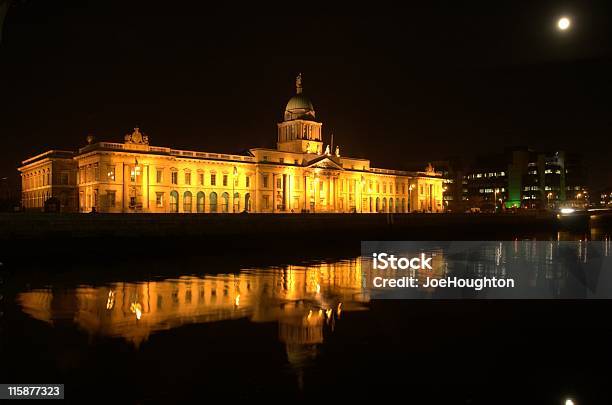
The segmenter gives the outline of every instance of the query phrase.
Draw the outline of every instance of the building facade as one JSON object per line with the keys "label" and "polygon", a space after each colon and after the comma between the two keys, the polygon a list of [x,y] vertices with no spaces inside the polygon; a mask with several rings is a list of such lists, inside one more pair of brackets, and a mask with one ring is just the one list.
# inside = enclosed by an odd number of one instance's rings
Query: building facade
{"label": "building facade", "polygon": [[540,152],[525,148],[516,148],[497,154],[479,157],[468,164],[455,160],[435,162],[436,166],[441,170],[445,179],[444,194],[444,202],[446,207],[453,211],[463,211],[475,208],[488,211],[517,208],[538,209],[551,209],[568,206],[579,208],[587,206],[589,202],[589,195],[586,185],[586,171],[579,155],[562,151]]}
{"label": "building facade", "polygon": [[370,167],[370,160],[341,156],[339,146],[324,145],[322,123],[316,120],[315,110],[309,99],[302,94],[301,75],[296,81],[296,94],[287,102],[283,121],[278,124],[277,145],[276,149],[254,148],[241,155],[181,150],[150,145],[148,137],[137,128],[125,136],[123,143],[89,141],[88,145],[75,152],[52,150],[26,160],[19,169],[22,177],[22,204],[27,209],[42,210],[51,201],[64,211],[123,213],[133,212],[168,213],[231,213],[246,212],[269,213],[326,212],[341,213],[412,212],[442,212],[443,179],[430,165],[422,173]]}

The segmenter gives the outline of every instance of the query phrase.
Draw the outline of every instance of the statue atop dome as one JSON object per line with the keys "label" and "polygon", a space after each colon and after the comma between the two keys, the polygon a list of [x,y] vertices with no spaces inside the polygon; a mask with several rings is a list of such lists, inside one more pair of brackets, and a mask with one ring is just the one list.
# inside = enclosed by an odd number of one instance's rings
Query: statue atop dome
{"label": "statue atop dome", "polygon": [[302,76],[300,72],[296,78],[296,92],[297,94],[301,94],[302,92]]}

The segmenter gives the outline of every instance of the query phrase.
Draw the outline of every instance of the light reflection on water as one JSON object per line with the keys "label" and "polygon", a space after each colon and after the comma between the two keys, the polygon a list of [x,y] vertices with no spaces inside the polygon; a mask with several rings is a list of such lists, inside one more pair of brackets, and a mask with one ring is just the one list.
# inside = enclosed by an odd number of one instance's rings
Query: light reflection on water
{"label": "light reflection on water", "polygon": [[[192,323],[205,323],[244,318],[254,322],[277,322],[279,326],[279,340],[287,345],[288,352],[314,346],[323,342],[324,328],[332,330],[343,311],[366,310],[372,294],[365,286],[371,285],[371,275],[361,258],[347,260],[256,269],[252,268],[241,269],[238,273],[180,277],[171,279],[136,282],[116,282],[99,286],[79,285],[71,289],[51,287],[22,292],[16,298],[24,312],[34,318],[51,324],[60,320],[69,320],[86,332],[93,335],[120,337],[138,346],[152,334]],[[516,240],[510,243],[490,243],[481,247],[476,260],[470,264],[470,273],[477,277],[488,276],[507,277],[508,262],[518,260],[537,264],[527,276],[531,286],[550,280],[564,280],[568,269],[558,260],[561,242],[555,241]],[[440,278],[449,274],[449,268],[458,265],[449,247],[429,252],[435,255],[433,262],[435,271],[428,275]],[[589,251],[587,241],[578,240],[571,243],[576,261],[587,262]],[[610,240],[606,237],[603,241],[603,256],[610,255]]]}
{"label": "light reflection on water", "polygon": [[[119,276],[115,282],[99,281],[104,265],[90,266],[76,274],[57,278],[44,273],[26,274],[27,282],[44,288],[29,289],[16,282],[11,298],[15,326],[7,333],[14,348],[6,353],[7,369],[19,370],[21,376],[31,376],[33,363],[41,381],[63,376],[73,386],[88,386],[111,375],[110,386],[119,389],[132,385],[148,392],[133,394],[139,398],[168,395],[164,387],[187,390],[192,386],[203,387],[211,396],[233,394],[258,396],[258,392],[293,395],[295,390],[315,398],[337,385],[341,396],[354,389],[353,396],[378,395],[375,383],[387,384],[390,373],[371,372],[379,364],[395,371],[396,362],[419,365],[428,376],[448,366],[472,394],[472,382],[483,381],[478,390],[492,386],[489,399],[507,387],[494,385],[512,374],[504,370],[531,364],[534,358],[543,359],[539,364],[571,364],[550,378],[573,383],[584,374],[583,358],[599,359],[600,351],[592,339],[609,333],[593,322],[576,325],[576,316],[583,318],[583,307],[563,306],[558,313],[535,302],[481,304],[378,301],[373,304],[371,294],[365,287],[368,275],[360,257],[309,264],[257,268],[226,265],[220,274],[206,274],[204,269],[214,267],[199,258],[139,259],[137,265],[162,270],[172,266],[196,273],[155,279]],[[472,273],[481,276],[507,276],[509,262],[518,259],[539,264],[526,276],[534,285],[551,280],[561,286],[566,276],[556,259],[560,240],[573,240],[576,261],[592,261],[597,252],[586,244],[588,238],[559,233],[541,244],[532,239],[517,239],[506,245],[492,244],[479,253],[482,260],[473,264]],[[440,278],[448,274],[454,256],[445,250],[437,251]],[[112,274],[126,274],[135,264],[117,262]],[[610,241],[607,235],[591,238],[603,241],[602,256],[610,256]],[[485,370],[481,371],[482,360],[474,361],[474,353],[485,353]],[[517,348],[498,358],[498,347]],[[571,329],[586,328],[575,335],[567,334],[565,320]],[[468,403],[459,388],[461,400],[432,403]],[[585,374],[584,381],[591,381],[598,374]],[[533,345],[531,340],[548,342],[544,345]],[[555,324],[564,326],[558,337]],[[495,353],[493,364],[486,353]],[[437,380],[431,391],[439,392]],[[583,351],[593,345],[593,353]],[[31,356],[24,362],[23,352]]]}
{"label": "light reflection on water", "polygon": [[[210,323],[228,320],[247,319],[253,323],[274,322],[278,324],[278,339],[285,345],[289,363],[301,363],[316,356],[317,346],[323,343],[327,333],[331,333],[344,312],[367,310],[372,293],[365,287],[370,276],[359,257],[347,260],[266,268],[245,268],[234,274],[192,275],[169,279],[138,282],[115,282],[99,286],[79,285],[73,288],[48,287],[18,293],[17,300],[23,311],[33,318],[51,324],[61,321],[68,321],[92,336],[120,337],[138,347],[155,333],[189,324]],[[550,279],[558,283],[553,286],[560,291],[567,274],[558,259],[559,239],[546,242],[531,240],[516,240],[507,244],[488,244],[479,254],[482,259],[472,264],[471,272],[476,276],[507,277],[507,262],[518,259],[539,263],[527,277],[531,286]],[[434,277],[446,276],[453,259],[450,251],[436,250]],[[580,239],[573,242],[576,260],[587,262],[589,255],[587,240]],[[603,255],[610,256],[610,239],[606,236],[603,240]]]}
{"label": "light reflection on water", "polygon": [[339,262],[260,269],[244,269],[236,274],[205,275],[201,277],[186,276],[158,281],[134,282],[118,282],[96,287],[82,285],[71,290],[48,288],[24,292],[17,297],[24,312],[34,318],[51,324],[63,320],[69,320],[91,335],[122,337],[137,347],[154,333],[194,323],[205,323],[244,318],[254,323],[278,322],[278,339],[285,344],[289,362],[301,363],[315,356],[318,344],[323,342],[325,332],[333,332],[336,323],[342,316],[343,312],[365,310],[369,297],[361,288],[362,276],[359,260],[344,260]]}

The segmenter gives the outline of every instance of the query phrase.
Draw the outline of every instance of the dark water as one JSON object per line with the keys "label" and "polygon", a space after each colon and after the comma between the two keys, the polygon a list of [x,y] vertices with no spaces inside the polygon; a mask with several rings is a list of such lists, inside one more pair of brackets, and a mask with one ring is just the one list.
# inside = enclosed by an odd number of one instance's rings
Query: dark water
{"label": "dark water", "polygon": [[[194,398],[227,402],[260,399],[268,402],[341,400],[346,401],[387,401],[399,395],[404,403],[492,404],[561,403],[569,396],[578,404],[612,403],[609,391],[612,331],[609,301],[552,300],[548,301],[373,300],[362,282],[363,275],[357,253],[305,262],[298,258],[283,264],[253,266],[253,257],[211,257],[194,253],[190,255],[137,255],[119,260],[78,257],[77,261],[50,257],[48,263],[5,269],[2,323],[2,383],[65,383],[67,399],[82,403],[88,398],[116,400],[121,403],[172,402]],[[607,233],[594,230],[588,235],[559,234],[538,236],[540,240],[610,240]],[[259,253],[260,259],[273,255],[273,250]]]}

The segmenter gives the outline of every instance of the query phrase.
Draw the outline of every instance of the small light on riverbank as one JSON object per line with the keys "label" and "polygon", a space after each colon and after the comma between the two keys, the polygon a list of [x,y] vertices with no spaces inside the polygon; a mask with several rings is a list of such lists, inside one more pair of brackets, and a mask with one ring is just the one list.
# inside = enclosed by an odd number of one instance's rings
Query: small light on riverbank
{"label": "small light on riverbank", "polygon": [[565,401],[565,405],[576,405],[572,399],[566,399]]}

